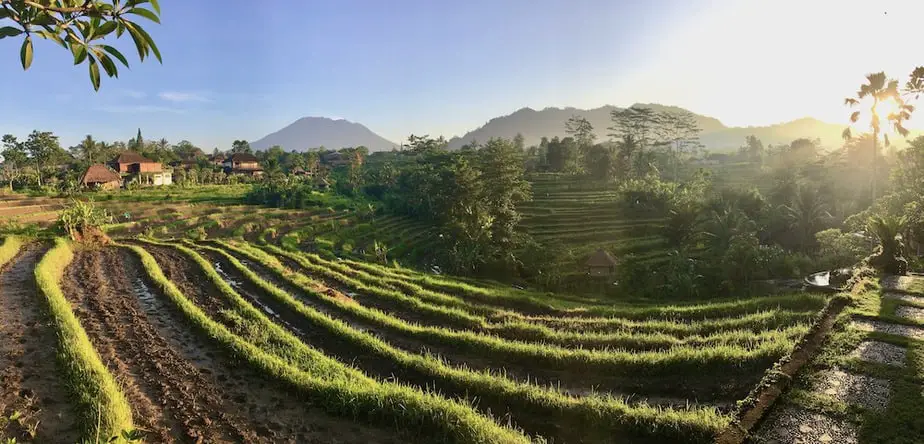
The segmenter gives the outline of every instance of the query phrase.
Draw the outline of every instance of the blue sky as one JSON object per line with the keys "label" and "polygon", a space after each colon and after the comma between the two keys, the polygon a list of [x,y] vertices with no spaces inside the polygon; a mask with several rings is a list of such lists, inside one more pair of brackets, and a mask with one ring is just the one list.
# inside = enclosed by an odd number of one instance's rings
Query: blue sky
{"label": "blue sky", "polygon": [[[33,129],[54,130],[66,147],[89,133],[102,140],[128,140],[140,126],[146,138],[188,139],[204,149],[227,148],[234,139],[255,140],[304,116],[338,117],[360,122],[392,141],[404,140],[409,133],[454,136],[522,107],[628,105],[635,102],[655,102],[683,106],[733,125],[760,125],[812,115],[830,121],[843,121],[847,113],[841,105],[843,97],[855,90],[866,72],[885,69],[892,76],[906,76],[917,60],[883,44],[887,36],[917,40],[906,18],[922,11],[921,2],[893,0],[874,2],[843,0],[702,0],[470,0],[312,1],[296,0],[161,0],[163,25],[146,24],[164,55],[164,65],[131,57],[132,67],[116,79],[104,78],[100,93],[91,90],[85,66],[72,67],[70,54],[49,42],[37,42],[32,69],[24,73],[18,63],[19,40],[0,40],[0,75],[6,87],[0,114],[0,133],[26,134]],[[883,41],[852,38],[867,28]],[[128,55],[134,49],[129,39],[114,43]]]}

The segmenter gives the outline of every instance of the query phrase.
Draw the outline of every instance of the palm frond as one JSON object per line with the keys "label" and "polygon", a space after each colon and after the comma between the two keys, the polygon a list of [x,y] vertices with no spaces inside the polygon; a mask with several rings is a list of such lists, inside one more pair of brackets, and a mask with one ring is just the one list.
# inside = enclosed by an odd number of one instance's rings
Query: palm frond
{"label": "palm frond", "polygon": [[859,104],[859,102],[857,99],[851,98],[845,98],[844,101],[845,105],[848,106],[855,106]]}
{"label": "palm frond", "polygon": [[856,123],[859,119],[861,113],[860,111],[856,111],[851,114],[850,119],[851,123]]}
{"label": "palm frond", "polygon": [[842,138],[845,138],[843,139],[848,140],[852,138],[852,133],[851,128],[847,127],[849,128],[845,128],[842,133]]}

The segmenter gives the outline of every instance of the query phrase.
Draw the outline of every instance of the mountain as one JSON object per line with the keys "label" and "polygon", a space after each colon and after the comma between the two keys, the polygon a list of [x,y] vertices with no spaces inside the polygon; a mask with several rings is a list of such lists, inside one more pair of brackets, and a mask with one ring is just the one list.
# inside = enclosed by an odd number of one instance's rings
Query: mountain
{"label": "mountain", "polygon": [[[509,115],[492,119],[481,127],[462,136],[451,139],[449,145],[450,149],[456,149],[472,141],[484,142],[495,137],[512,138],[519,133],[523,135],[527,146],[539,144],[542,136],[566,138],[565,123],[572,115],[584,116],[594,127],[598,140],[609,140],[607,127],[612,126],[610,115],[611,111],[621,109],[608,105],[603,107],[587,110],[574,108],[548,108],[538,111],[528,108],[523,108]],[[693,113],[694,117],[702,130],[700,140],[712,152],[732,151],[743,145],[747,135],[756,135],[765,145],[787,144],[798,138],[820,138],[823,147],[833,148],[839,146],[843,143],[841,136],[844,124],[831,124],[811,118],[805,118],[769,126],[727,127],[717,119]],[[656,104],[635,104],[631,106],[652,108],[657,111],[668,112],[687,111],[681,108]]]}
{"label": "mountain", "polygon": [[342,119],[333,119],[321,117],[303,117],[282,129],[249,144],[256,150],[264,150],[277,144],[287,151],[305,151],[323,146],[328,149],[339,149],[345,147],[366,146],[370,152],[390,150],[398,145],[378,135],[363,125]]}

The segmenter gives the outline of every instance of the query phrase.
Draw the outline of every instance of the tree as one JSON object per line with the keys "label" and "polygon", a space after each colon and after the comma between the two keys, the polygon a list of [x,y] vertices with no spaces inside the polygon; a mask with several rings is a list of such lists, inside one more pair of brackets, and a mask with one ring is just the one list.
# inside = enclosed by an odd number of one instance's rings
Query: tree
{"label": "tree", "polygon": [[790,225],[797,233],[801,252],[806,253],[815,239],[815,233],[822,230],[831,217],[828,211],[828,206],[816,189],[807,186],[799,187],[795,200],[789,205],[785,205],[781,208]]}
{"label": "tree", "polygon": [[231,153],[245,153],[252,154],[253,152],[252,148],[251,148],[249,143],[245,140],[235,140],[232,145]]}
{"label": "tree", "polygon": [[659,115],[660,122],[657,122],[661,132],[660,135],[669,148],[669,160],[673,165],[673,180],[677,181],[679,178],[679,165],[683,156],[695,147],[699,145],[699,135],[701,130],[693,114],[686,111],[679,111],[677,112],[666,112]]}
{"label": "tree", "polygon": [[99,143],[95,141],[91,135],[86,135],[83,141],[78,146],[77,154],[87,162],[91,164],[94,163],[94,159],[99,160]]}
{"label": "tree", "polygon": [[762,159],[766,150],[765,149],[762,141],[753,135],[747,135],[745,146],[739,150],[749,161],[756,162],[760,162]]}
{"label": "tree", "polygon": [[614,151],[609,147],[602,144],[597,144],[589,148],[585,157],[585,170],[594,178],[607,181],[611,180],[614,176]]}
{"label": "tree", "polygon": [[411,134],[408,139],[408,144],[410,151],[416,154],[427,154],[440,151],[444,151],[448,145],[448,142],[441,136],[435,139],[428,136],[430,135],[416,136]]}
{"label": "tree", "polygon": [[573,115],[565,122],[566,133],[575,139],[576,142],[582,147],[588,147],[593,145],[596,139],[593,127],[589,120],[581,116]]}
{"label": "tree", "polygon": [[[20,50],[20,60],[24,71],[30,67],[33,59],[33,38],[37,37],[54,41],[72,53],[75,66],[87,62],[91,83],[96,91],[100,86],[100,65],[108,77],[118,77],[118,68],[113,58],[128,68],[128,59],[118,50],[102,41],[114,33],[117,39],[127,32],[135,44],[140,60],[152,54],[162,63],[161,55],[151,36],[136,22],[129,20],[133,16],[159,23],[160,8],[157,0],[128,0],[124,2],[117,0],[36,0],[32,1],[16,0],[0,0],[0,25],[9,20],[13,26],[0,26],[0,39],[25,35]],[[140,7],[146,3],[150,3],[151,9]]]}
{"label": "tree", "polygon": [[648,171],[652,159],[644,153],[647,148],[663,144],[660,137],[663,119],[661,114],[649,108],[639,107],[631,107],[626,109],[610,111],[613,124],[609,129],[611,139],[617,140],[620,165],[625,171],[634,171],[635,176],[644,176]]}
{"label": "tree", "polygon": [[546,158],[549,168],[553,171],[575,173],[579,170],[577,166],[579,147],[573,138],[569,137],[560,140],[557,136],[548,142]]}
{"label": "tree", "polygon": [[42,187],[43,179],[43,171],[47,166],[55,164],[63,159],[66,155],[58,141],[58,137],[53,135],[53,133],[34,130],[24,144],[25,151],[28,153],[30,162],[35,166],[38,177],[38,184]]}
{"label": "tree", "polygon": [[531,198],[530,183],[524,179],[523,152],[517,149],[509,140],[501,139],[491,139],[480,152],[481,170],[484,183],[484,201],[493,220],[491,229],[492,235],[492,243],[504,251],[515,243],[515,229],[520,219],[520,215],[516,210],[517,205]]}
{"label": "tree", "polygon": [[907,261],[904,257],[904,245],[901,235],[905,228],[906,219],[892,216],[874,216],[869,220],[867,230],[873,234],[879,241],[879,247],[869,259],[869,265],[888,274],[905,275],[909,267]]}
{"label": "tree", "polygon": [[144,151],[145,145],[144,140],[142,136],[140,128],[139,127],[136,137],[130,139],[127,145],[129,149],[141,153]]}
{"label": "tree", "polygon": [[14,181],[20,177],[22,173],[22,168],[25,167],[28,161],[28,157],[22,143],[18,142],[15,136],[8,134],[2,137],[3,150],[0,154],[3,158],[3,173],[5,181],[8,181],[10,191],[12,191]]}
{"label": "tree", "polygon": [[363,179],[362,168],[365,158],[365,154],[369,151],[364,146],[353,150],[350,156],[349,171],[349,179],[348,177],[349,184],[353,193],[359,192],[363,184]]}
{"label": "tree", "polygon": [[[909,119],[914,107],[905,103],[900,93],[898,80],[887,79],[884,71],[866,75],[867,82],[861,85],[855,98],[849,97],[844,100],[845,105],[852,107],[860,105],[861,101],[868,98],[870,103],[869,110],[869,125],[873,135],[873,143],[872,150],[873,154],[871,188],[872,198],[875,202],[877,195],[876,182],[875,178],[877,169],[878,145],[878,140],[882,130],[880,114],[884,111],[888,112],[886,117],[888,124],[904,137],[908,135],[908,130],[904,128],[902,121]],[[851,112],[850,123],[858,123],[862,111]],[[853,136],[851,128],[847,127],[842,134],[845,139],[849,139]],[[889,147],[889,138],[884,138],[885,145]],[[884,109],[880,107],[894,107],[893,110]]]}

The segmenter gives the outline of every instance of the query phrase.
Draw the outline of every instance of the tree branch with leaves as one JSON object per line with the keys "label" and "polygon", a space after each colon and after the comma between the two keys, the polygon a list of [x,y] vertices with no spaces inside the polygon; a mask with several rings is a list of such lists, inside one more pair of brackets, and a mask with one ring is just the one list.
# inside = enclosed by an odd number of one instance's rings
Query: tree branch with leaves
{"label": "tree branch with leaves", "polygon": [[[11,22],[12,26],[0,26],[0,40],[25,35],[20,50],[20,59],[24,70],[28,70],[33,60],[33,40],[37,37],[52,41],[71,52],[75,65],[87,63],[91,83],[96,91],[100,86],[100,66],[108,77],[119,77],[116,61],[129,68],[129,61],[118,49],[102,42],[114,33],[117,39],[127,32],[134,43],[141,61],[152,55],[162,63],[161,55],[152,37],[134,20],[141,18],[160,24],[160,8],[157,0],[0,0],[0,24]],[[143,4],[150,4],[150,9],[144,8]]]}

